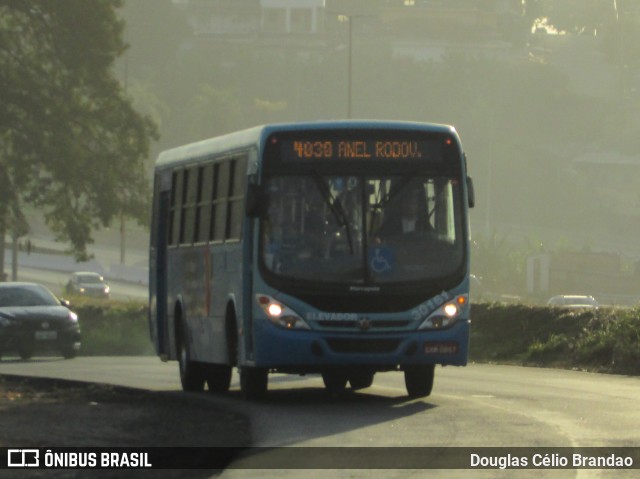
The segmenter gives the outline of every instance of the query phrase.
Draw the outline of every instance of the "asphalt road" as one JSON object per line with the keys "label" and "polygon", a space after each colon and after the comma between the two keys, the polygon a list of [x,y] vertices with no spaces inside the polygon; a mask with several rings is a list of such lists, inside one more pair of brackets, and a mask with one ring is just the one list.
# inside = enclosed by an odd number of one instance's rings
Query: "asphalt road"
{"label": "asphalt road", "polygon": [[[224,396],[207,395],[213,407],[231,408],[250,416],[256,446],[352,447],[375,446],[387,448],[416,446],[443,447],[535,447],[640,446],[640,411],[636,404],[640,398],[640,378],[560,370],[472,364],[464,368],[437,368],[433,395],[422,400],[408,400],[401,373],[378,374],[371,388],[337,398],[328,398],[319,377],[270,376],[268,400],[259,404],[240,400],[236,377],[230,393]],[[82,380],[157,390],[178,390],[179,386],[176,362],[164,363],[153,357],[81,357],[70,361],[48,358],[29,361],[7,359],[0,362],[0,373]],[[638,471],[572,469],[511,471],[504,477],[635,477]],[[368,471],[348,470],[311,471],[304,477],[372,477]],[[373,477],[426,477],[423,470],[375,471]],[[300,477],[295,470],[263,470],[260,477]],[[233,478],[256,477],[256,470],[228,469],[222,476]],[[498,477],[495,470],[463,471],[477,477]],[[451,471],[429,471],[429,477],[458,477]]]}

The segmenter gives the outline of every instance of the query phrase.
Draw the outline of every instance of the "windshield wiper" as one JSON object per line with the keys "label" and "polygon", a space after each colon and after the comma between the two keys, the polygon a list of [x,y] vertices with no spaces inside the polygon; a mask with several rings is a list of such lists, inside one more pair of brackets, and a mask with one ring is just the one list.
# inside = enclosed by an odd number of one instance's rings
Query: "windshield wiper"
{"label": "windshield wiper", "polygon": [[346,213],[340,199],[333,197],[327,185],[319,174],[313,171],[312,177],[316,184],[325,202],[329,207],[335,218],[339,226],[344,226],[350,253],[352,256],[354,252],[351,229]]}
{"label": "windshield wiper", "polygon": [[394,189],[385,195],[376,206],[382,208],[387,204],[394,198],[399,195],[410,182],[418,175],[418,171],[412,171],[409,175],[402,177],[397,185],[393,188]]}

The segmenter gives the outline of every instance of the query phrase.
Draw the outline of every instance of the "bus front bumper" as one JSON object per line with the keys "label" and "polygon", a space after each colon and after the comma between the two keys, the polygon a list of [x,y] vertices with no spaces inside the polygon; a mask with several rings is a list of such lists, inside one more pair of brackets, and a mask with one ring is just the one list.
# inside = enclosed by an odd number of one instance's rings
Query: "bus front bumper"
{"label": "bus front bumper", "polygon": [[255,342],[255,366],[276,369],[294,368],[312,372],[330,366],[368,366],[380,370],[400,368],[407,365],[426,364],[457,365],[462,366],[467,364],[469,337],[469,320],[460,321],[450,328],[436,331],[422,331],[387,333],[340,333],[309,331],[294,331],[277,328],[267,321],[257,320],[254,326]]}

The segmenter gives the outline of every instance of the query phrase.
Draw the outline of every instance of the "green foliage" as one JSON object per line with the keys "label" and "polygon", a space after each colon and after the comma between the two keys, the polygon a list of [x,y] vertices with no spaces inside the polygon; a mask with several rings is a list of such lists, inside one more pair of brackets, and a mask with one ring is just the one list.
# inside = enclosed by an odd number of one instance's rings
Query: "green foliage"
{"label": "green foliage", "polygon": [[82,334],[82,342],[81,355],[146,355],[154,353],[149,334],[147,310],[146,304],[138,302],[122,302],[110,300],[101,301],[72,297],[72,308],[79,316]]}
{"label": "green foliage", "polygon": [[534,341],[528,349],[529,359],[533,361],[544,361],[553,363],[558,362],[562,363],[563,359],[566,358],[568,353],[572,346],[568,337],[564,334],[551,334],[547,342]]}
{"label": "green foliage", "polygon": [[[562,309],[518,304],[510,305],[499,303],[481,303],[472,305],[472,318],[470,360],[477,361],[568,368],[623,374],[640,375],[640,309],[607,309],[574,311]],[[82,333],[82,344],[81,355],[151,355],[155,352],[149,336],[147,308],[145,303],[90,299],[83,297],[72,297],[72,309],[79,314]]]}
{"label": "green foliage", "polygon": [[124,24],[117,14],[122,0],[67,0],[60,2],[37,0],[27,2],[0,0],[0,139],[0,168],[3,172],[3,200],[0,218],[20,209],[24,202],[43,209],[48,224],[60,240],[68,241],[78,259],[86,259],[86,244],[91,242],[91,229],[109,225],[112,219],[122,212],[143,222],[148,216],[148,188],[143,161],[148,153],[150,140],[156,133],[152,122],[135,111],[113,74],[114,60],[125,51],[122,35]]}
{"label": "green foliage", "polygon": [[537,19],[548,18],[548,23],[554,30],[575,33],[589,33],[601,28],[616,16],[616,3],[609,0],[525,0],[527,15],[530,24],[535,24]]}
{"label": "green foliage", "polygon": [[583,369],[624,374],[640,374],[640,309],[602,308],[598,310],[568,310],[559,308],[493,303],[482,303],[472,305],[471,359],[478,361],[489,361]]}

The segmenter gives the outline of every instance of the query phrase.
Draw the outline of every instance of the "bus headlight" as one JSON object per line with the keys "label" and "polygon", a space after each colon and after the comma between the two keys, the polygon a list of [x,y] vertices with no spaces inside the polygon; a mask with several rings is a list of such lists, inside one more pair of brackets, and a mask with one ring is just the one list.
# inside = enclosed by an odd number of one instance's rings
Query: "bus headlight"
{"label": "bus headlight", "polygon": [[256,294],[256,300],[258,304],[264,312],[269,320],[275,325],[284,329],[295,330],[310,330],[310,328],[306,322],[294,311],[282,303],[267,295],[261,294]]}
{"label": "bus headlight", "polygon": [[419,327],[418,330],[432,329],[430,330],[448,328],[457,322],[462,312],[465,311],[468,306],[468,295],[459,295],[451,301],[446,302],[435,311],[429,315]]}

